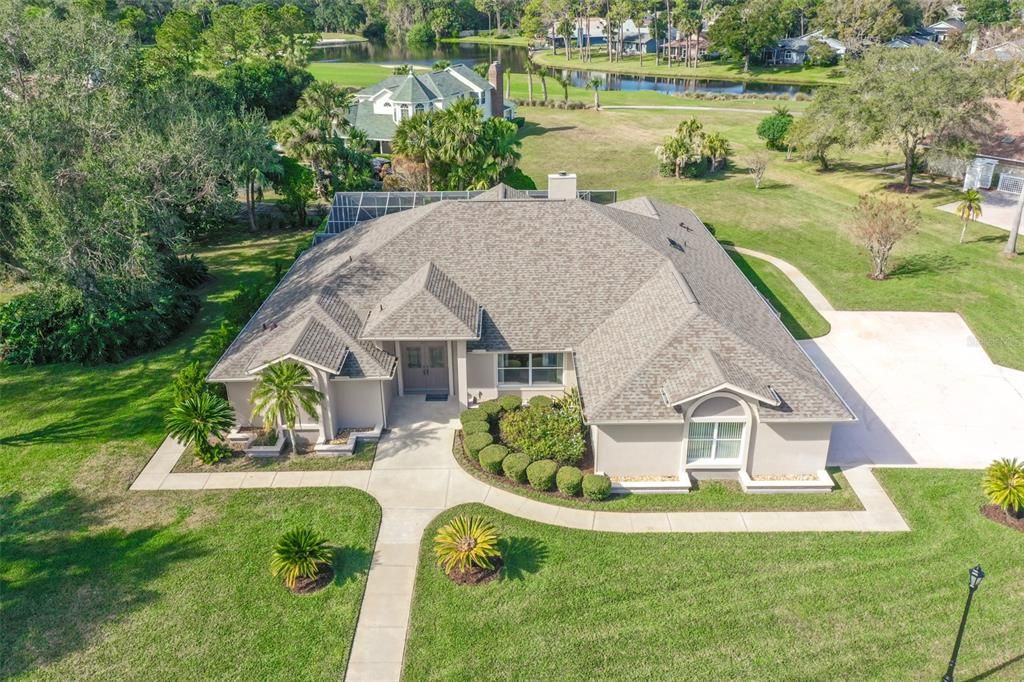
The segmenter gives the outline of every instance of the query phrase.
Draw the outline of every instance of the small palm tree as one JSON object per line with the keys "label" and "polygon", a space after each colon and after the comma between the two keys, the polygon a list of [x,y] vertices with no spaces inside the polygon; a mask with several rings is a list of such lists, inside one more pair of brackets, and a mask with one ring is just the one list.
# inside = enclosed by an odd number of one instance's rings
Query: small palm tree
{"label": "small palm tree", "polygon": [[571,78],[564,74],[555,74],[554,78],[558,84],[563,88],[563,101],[568,103],[569,99],[569,95],[568,90],[572,83]]}
{"label": "small palm tree", "polygon": [[602,85],[602,79],[595,77],[588,80],[586,84],[587,89],[593,90],[594,94],[594,106],[598,111],[600,108],[600,99],[599,92]]}
{"label": "small palm tree", "polygon": [[1009,517],[1021,517],[1024,512],[1024,463],[1017,460],[1004,458],[993,462],[986,470],[982,485],[984,493],[992,503],[1000,506]]}
{"label": "small palm tree", "polygon": [[721,163],[726,160],[731,150],[729,143],[725,137],[720,133],[712,133],[703,138],[703,152],[710,160],[710,170],[713,174]]}
{"label": "small palm tree", "polygon": [[962,222],[962,227],[959,242],[963,244],[967,227],[969,222],[975,221],[982,216],[982,197],[980,193],[977,189],[971,189],[963,192],[960,196],[960,201],[957,207],[957,213]]}
{"label": "small palm tree", "polygon": [[311,378],[308,370],[299,363],[291,361],[283,361],[265,368],[261,373],[251,395],[253,413],[263,417],[265,427],[268,431],[274,429],[277,424],[282,424],[287,430],[292,449],[295,450],[294,432],[300,408],[308,414],[315,414],[323,395],[310,385]]}
{"label": "small palm tree", "polygon": [[166,424],[169,434],[183,443],[194,447],[197,457],[205,463],[212,464],[230,453],[227,448],[210,444],[210,438],[220,439],[234,424],[235,419],[233,410],[228,402],[207,390],[185,398],[172,407],[167,418]]}
{"label": "small palm tree", "polygon": [[287,532],[278,540],[272,552],[271,571],[274,576],[283,578],[289,588],[294,588],[299,578],[316,579],[325,566],[331,566],[333,559],[333,551],[325,538],[310,528],[298,528]]}
{"label": "small palm tree", "polygon": [[439,566],[449,575],[456,569],[463,572],[471,568],[494,569],[493,560],[501,557],[497,546],[498,534],[493,524],[480,517],[472,517],[458,516],[437,530],[434,540],[434,552]]}

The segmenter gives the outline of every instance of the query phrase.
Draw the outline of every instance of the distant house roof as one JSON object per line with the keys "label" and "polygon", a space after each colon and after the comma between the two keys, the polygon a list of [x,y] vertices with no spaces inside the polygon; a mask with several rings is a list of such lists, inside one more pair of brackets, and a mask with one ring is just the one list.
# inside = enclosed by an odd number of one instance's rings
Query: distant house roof
{"label": "distant house roof", "polygon": [[886,43],[887,46],[893,48],[904,48],[911,47],[928,46],[939,49],[936,38],[936,33],[930,29],[921,27],[911,33],[899,36]]}
{"label": "distant house roof", "polygon": [[[216,364],[209,377],[214,381],[251,379],[255,364],[292,353],[325,368],[342,364],[341,374],[390,376],[397,361],[370,341],[388,333],[420,338],[442,337],[466,339],[468,352],[572,352],[586,417],[592,422],[681,420],[681,412],[670,401],[724,385],[754,398],[760,420],[851,420],[850,411],[704,225],[687,209],[644,198],[606,207],[580,200],[512,199],[506,189],[472,201],[441,201],[364,222],[306,251]],[[314,338],[302,343],[313,318],[348,350],[343,360],[323,347],[329,339],[318,327]]]}
{"label": "distant house roof", "polygon": [[951,31],[957,31],[962,32],[966,27],[966,23],[960,19],[948,18],[930,24],[927,28],[934,32],[939,32],[943,33]]}
{"label": "distant house roof", "polygon": [[[407,75],[398,75],[387,78],[356,93],[357,99],[371,99],[384,90],[391,91],[393,101],[414,103],[489,90],[492,86],[487,80],[463,64],[454,64],[441,71],[423,72],[415,71]],[[415,97],[421,99],[399,99],[399,97]]]}
{"label": "distant house roof", "polygon": [[1024,104],[1013,102],[1009,100],[992,98],[986,101],[995,109],[994,124],[991,133],[976,141],[978,145],[978,155],[1004,160],[1015,161],[1019,163],[1024,163]]}
{"label": "distant house roof", "polygon": [[984,60],[994,60],[1007,62],[1012,61],[1020,61],[1024,60],[1024,38],[1023,38],[1000,43],[984,49],[979,50],[972,55],[974,58]]}
{"label": "distant house roof", "polygon": [[438,99],[441,96],[427,87],[424,82],[426,79],[421,80],[412,73],[409,73],[401,84],[391,92],[391,101],[398,103],[429,103]]}

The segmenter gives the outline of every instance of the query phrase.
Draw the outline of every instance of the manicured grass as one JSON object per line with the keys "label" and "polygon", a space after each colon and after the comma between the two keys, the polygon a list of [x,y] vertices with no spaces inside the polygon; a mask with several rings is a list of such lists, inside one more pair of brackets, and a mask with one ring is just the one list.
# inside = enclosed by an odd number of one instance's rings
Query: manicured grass
{"label": "manicured grass", "polygon": [[521,36],[509,36],[502,38],[489,35],[478,35],[459,38],[445,38],[440,42],[447,43],[480,44],[491,45],[501,45],[523,47],[529,47],[532,43],[531,39]]}
{"label": "manicured grass", "polygon": [[[691,534],[617,534],[567,529],[516,518],[477,504],[446,511],[424,532],[403,680],[477,679],[644,680],[713,679],[891,680],[936,679],[945,671],[966,595],[968,569],[979,562],[989,574],[976,596],[958,667],[958,679],[1023,679],[1024,647],[1018,633],[1024,601],[1024,535],[981,517],[978,472],[926,470],[882,470],[879,475],[913,529],[907,533]],[[438,525],[457,514],[479,514],[497,523],[507,564],[503,578],[483,586],[457,586],[444,577],[433,563],[431,538]]]}
{"label": "manicured grass", "polygon": [[697,68],[682,66],[673,61],[671,68],[663,59],[660,65],[655,64],[654,55],[645,55],[641,68],[639,55],[609,62],[606,53],[595,47],[592,60],[585,62],[579,59],[574,49],[574,59],[568,60],[563,50],[556,56],[550,50],[534,53],[533,61],[540,65],[567,69],[652,76],[766,82],[802,85],[820,85],[844,82],[843,69],[839,67],[787,66],[770,67],[751,65],[749,72],[744,72],[742,62],[720,61],[704,62]]}
{"label": "manicured grass", "polygon": [[[376,83],[392,75],[394,66],[384,66],[376,64],[341,62],[311,62],[306,68],[316,79],[324,81],[337,83],[346,87],[363,88]],[[420,67],[414,67],[426,72],[428,69]]]}
{"label": "manicured grass", "polygon": [[784,273],[767,261],[734,252],[729,252],[730,256],[747,278],[770,303],[780,315],[780,319],[796,339],[808,339],[823,336],[829,332],[830,324],[814,307]]}
{"label": "manicured grass", "polygon": [[195,458],[191,449],[186,450],[172,470],[175,473],[196,472],[201,473],[239,471],[306,471],[367,470],[372,467],[377,447],[377,442],[360,440],[352,456],[330,456],[313,454],[293,454],[290,450],[278,457],[249,457],[241,453],[208,466]]}
{"label": "manicured grass", "polygon": [[[67,679],[214,679],[337,678],[343,675],[380,515],[378,504],[363,492],[341,489],[205,492],[128,492],[128,487],[164,437],[163,421],[171,402],[171,375],[192,359],[212,360],[196,350],[198,337],[220,322],[225,301],[242,283],[266,280],[276,260],[290,262],[297,246],[308,240],[308,231],[251,236],[240,231],[199,250],[215,279],[203,288],[204,305],[199,319],[170,347],[123,363],[93,367],[62,365],[0,368],[0,503],[5,539],[0,561],[0,677]],[[275,539],[289,527],[309,523],[342,548],[337,584],[313,597],[293,597],[269,574],[269,553]]]}
{"label": "manicured grass", "polygon": [[722,511],[821,511],[862,510],[863,506],[838,468],[828,469],[837,487],[830,493],[800,493],[750,494],[744,493],[738,483],[725,481],[702,481],[690,493],[655,493],[615,495],[604,501],[592,501],[582,497],[567,497],[560,494],[538,491],[525,484],[518,484],[505,477],[486,472],[466,454],[462,446],[462,433],[457,432],[453,446],[453,456],[467,473],[488,484],[532,499],[564,507],[601,511],[628,512]]}
{"label": "manicured grass", "polygon": [[[1007,232],[975,224],[967,243],[958,245],[959,223],[956,217],[935,208],[956,199],[959,186],[929,183],[925,175],[917,179],[923,190],[907,198],[919,207],[923,223],[919,232],[898,245],[891,260],[892,277],[880,283],[866,277],[871,263],[865,250],[852,241],[844,230],[860,194],[880,190],[897,178],[872,171],[898,160],[898,153],[881,149],[850,154],[830,172],[820,172],[814,163],[798,160],[786,161],[784,152],[770,152],[770,164],[761,190],[755,190],[743,157],[764,146],[755,133],[761,114],[714,110],[690,112],[634,110],[572,111],[524,108],[527,124],[522,133],[522,170],[544,188],[546,174],[563,169],[577,172],[581,189],[617,189],[621,199],[645,195],[692,208],[721,241],[776,255],[800,268],[838,309],[951,311],[962,314],[994,362],[1024,370],[1018,322],[1024,318],[1024,259],[1005,259],[999,255]],[[730,168],[712,178],[679,180],[658,175],[654,149],[684,117],[696,116],[708,131],[722,132],[734,148]]]}
{"label": "manicured grass", "polygon": [[358,34],[339,32],[320,32],[320,40],[334,40],[332,41],[343,40],[349,42],[366,42],[367,38]]}

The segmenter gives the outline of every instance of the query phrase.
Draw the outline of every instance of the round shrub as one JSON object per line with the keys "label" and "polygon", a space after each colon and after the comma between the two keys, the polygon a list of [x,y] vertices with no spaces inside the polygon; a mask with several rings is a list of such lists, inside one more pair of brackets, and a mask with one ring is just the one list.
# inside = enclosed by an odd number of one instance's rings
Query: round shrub
{"label": "round shrub", "polygon": [[522,401],[519,395],[504,395],[499,398],[498,401],[504,411],[511,411],[517,409],[522,406]]}
{"label": "round shrub", "polygon": [[478,409],[467,409],[460,414],[460,421],[464,426],[471,422],[489,422],[489,414]]}
{"label": "round shrub", "polygon": [[582,483],[582,490],[585,497],[592,500],[598,501],[606,499],[610,495],[611,489],[611,482],[608,476],[596,474],[589,474],[584,477]]}
{"label": "round shrub", "polygon": [[497,418],[503,410],[501,403],[497,399],[491,400],[480,403],[477,409],[485,413],[491,418]]}
{"label": "round shrub", "polygon": [[539,395],[532,397],[529,401],[530,407],[545,408],[553,406],[553,400],[551,397],[544,395]]}
{"label": "round shrub", "polygon": [[502,463],[508,454],[508,449],[504,446],[496,444],[492,444],[485,447],[480,451],[478,456],[479,462],[482,468],[489,473],[500,475],[502,472]]}
{"label": "round shrub", "polygon": [[528,481],[532,487],[538,490],[545,491],[551,490],[555,485],[555,479],[558,468],[558,464],[552,460],[545,459],[536,461],[529,465],[526,472]]}
{"label": "round shrub", "polygon": [[563,466],[558,470],[556,478],[556,484],[559,491],[566,495],[573,496],[577,496],[581,493],[582,487],[583,474],[577,467],[569,466]]}
{"label": "round shrub", "polygon": [[502,470],[506,477],[515,482],[524,484],[527,480],[527,469],[530,464],[530,460],[527,455],[520,453],[514,453],[506,456],[502,463]]}
{"label": "round shrub", "polygon": [[467,421],[463,426],[463,432],[465,436],[467,436],[478,433],[490,433],[490,424],[485,420]]}
{"label": "round shrub", "polygon": [[464,450],[469,457],[476,459],[482,449],[492,444],[494,440],[490,433],[476,433],[464,437]]}

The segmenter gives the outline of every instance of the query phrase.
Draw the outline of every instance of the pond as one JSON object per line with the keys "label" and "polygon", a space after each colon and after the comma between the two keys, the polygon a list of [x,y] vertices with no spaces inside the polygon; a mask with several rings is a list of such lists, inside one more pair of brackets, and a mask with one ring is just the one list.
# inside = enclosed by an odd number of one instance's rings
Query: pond
{"label": "pond", "polygon": [[[404,64],[427,66],[442,60],[469,65],[500,60],[511,71],[521,73],[528,56],[528,49],[521,47],[455,43],[445,43],[435,46],[412,46],[365,42],[353,44],[314,49],[313,61],[335,61],[397,65]],[[574,70],[568,72],[574,85],[583,88],[589,79],[596,76],[604,81],[607,90],[648,91],[679,95],[692,92],[723,93],[738,95],[748,93],[793,96],[799,93],[813,93],[813,87],[772,83],[750,83],[739,81],[681,78],[649,77]]]}

